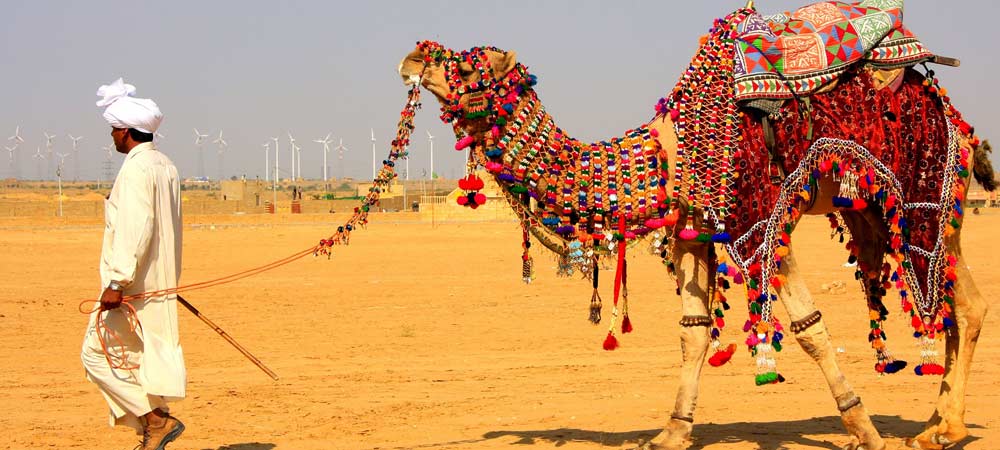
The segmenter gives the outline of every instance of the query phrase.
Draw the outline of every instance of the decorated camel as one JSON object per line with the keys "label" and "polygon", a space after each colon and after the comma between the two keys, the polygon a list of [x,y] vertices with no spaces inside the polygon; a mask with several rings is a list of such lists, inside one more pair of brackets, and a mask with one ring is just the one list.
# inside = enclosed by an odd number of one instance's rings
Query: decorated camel
{"label": "decorated camel", "polygon": [[[654,118],[619,137],[593,143],[578,142],[557,126],[537,96],[534,79],[512,52],[486,46],[458,52],[426,40],[402,60],[398,70],[407,84],[428,89],[441,102],[442,120],[454,126],[458,149],[470,148],[469,174],[459,185],[468,192],[459,202],[473,208],[483,203],[482,182],[471,169],[483,166],[496,180],[524,227],[524,278],[531,280],[530,235],[560,256],[560,271],[579,270],[594,280],[590,319],[599,323],[604,304],[597,291],[600,258],[616,260],[613,303],[605,349],[612,350],[633,325],[628,314],[626,251],[642,242],[661,257],[676,279],[684,316],[680,319],[683,363],[675,407],[663,432],[642,448],[677,449],[689,446],[700,373],[706,358],[712,366],[727,363],[736,347],[721,345],[730,288],[738,284],[746,294],[749,316],[743,325],[746,346],[757,365],[756,384],[783,382],[774,361],[788,330],[820,366],[852,440],[847,448],[875,450],[885,447],[866,410],[837,365],[827,330],[798,270],[790,236],[802,214],[825,214],[846,244],[865,293],[876,372],[895,373],[908,366],[889,351],[882,325],[889,312],[882,299],[893,287],[922,347],[920,361],[910,366],[917,375],[943,375],[938,403],[924,431],[907,443],[915,449],[942,449],[965,439],[964,400],[971,361],[987,306],[976,288],[961,254],[960,240],[964,197],[972,175],[992,190],[993,169],[973,163],[987,160],[971,127],[962,118],[926,63],[948,61],[930,53],[902,24],[902,0],[869,0],[854,4],[823,2],[765,19],[750,5],[716,21],[675,88],[656,104]],[[773,304],[780,299],[792,321],[786,328],[772,313]],[[939,363],[935,342],[945,341],[944,361]]]}

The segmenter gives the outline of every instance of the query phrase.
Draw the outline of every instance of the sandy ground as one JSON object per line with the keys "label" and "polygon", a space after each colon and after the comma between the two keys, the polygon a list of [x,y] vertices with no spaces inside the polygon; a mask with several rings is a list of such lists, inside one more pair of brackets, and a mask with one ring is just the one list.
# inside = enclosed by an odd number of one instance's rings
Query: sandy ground
{"label": "sandy ground", "polygon": [[[188,294],[187,298],[280,374],[280,381],[272,382],[192,315],[182,311],[180,327],[188,366],[188,397],[173,408],[188,430],[170,449],[251,450],[288,449],[423,449],[620,448],[656,434],[671,411],[679,373],[679,302],[659,260],[636,251],[630,263],[633,332],[614,353],[600,349],[607,328],[586,322],[590,293],[588,282],[555,277],[554,260],[535,250],[538,280],[530,286],[520,282],[520,229],[513,223],[423,224],[405,215],[381,215],[330,260],[310,258],[234,284]],[[0,406],[0,449],[127,449],[138,439],[129,430],[107,428],[106,407],[94,386],[85,381],[78,355],[87,317],[77,312],[78,301],[96,295],[101,225],[83,220],[62,224],[49,219],[0,221],[0,286]],[[790,338],[778,364],[788,383],[754,388],[752,360],[742,351],[724,368],[706,367],[696,417],[694,449],[836,449],[847,442],[834,403],[817,368]],[[892,448],[919,431],[932,410],[940,379],[903,373],[881,379],[873,373],[864,302],[850,270],[841,266],[846,254],[828,235],[826,220],[807,217],[796,232],[797,251],[840,353],[839,361]],[[274,260],[312,244],[335,226],[327,216],[288,219],[193,217],[185,232],[183,282],[208,279]],[[974,362],[966,418],[972,435],[964,449],[1000,449],[1000,369],[995,307],[988,318]],[[966,220],[965,249],[981,290],[990,299],[997,297],[1000,212],[993,211]],[[893,307],[889,344],[902,359],[917,360],[917,349],[899,309]],[[846,294],[823,293],[820,285],[840,280],[848,284]],[[742,323],[746,307],[734,306],[730,321]],[[724,340],[739,341],[741,334],[730,328]],[[604,300],[611,300],[610,282],[603,283]]]}

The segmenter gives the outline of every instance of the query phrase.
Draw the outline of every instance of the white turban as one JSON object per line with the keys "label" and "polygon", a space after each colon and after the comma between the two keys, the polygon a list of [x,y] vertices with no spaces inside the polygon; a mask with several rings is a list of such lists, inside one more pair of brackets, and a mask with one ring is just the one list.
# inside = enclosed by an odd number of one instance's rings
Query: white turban
{"label": "white turban", "polygon": [[96,93],[103,98],[95,103],[99,107],[106,107],[102,117],[113,127],[125,129],[132,128],[142,132],[152,134],[157,130],[162,120],[163,116],[156,103],[148,99],[133,98],[136,88],[132,85],[124,83],[123,79],[119,78],[109,85],[102,85]]}

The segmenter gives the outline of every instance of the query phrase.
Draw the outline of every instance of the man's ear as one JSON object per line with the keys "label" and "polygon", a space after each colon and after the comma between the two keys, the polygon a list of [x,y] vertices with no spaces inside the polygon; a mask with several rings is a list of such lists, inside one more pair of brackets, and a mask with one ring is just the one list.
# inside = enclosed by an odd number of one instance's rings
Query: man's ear
{"label": "man's ear", "polygon": [[501,78],[507,75],[507,73],[515,67],[517,63],[516,52],[512,50],[505,53],[498,53],[495,60],[492,65],[495,78]]}

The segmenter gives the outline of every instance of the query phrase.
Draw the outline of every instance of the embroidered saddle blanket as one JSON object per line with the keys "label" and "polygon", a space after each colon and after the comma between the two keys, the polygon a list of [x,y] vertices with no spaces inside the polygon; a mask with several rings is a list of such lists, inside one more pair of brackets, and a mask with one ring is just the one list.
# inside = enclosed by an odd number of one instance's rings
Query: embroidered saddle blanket
{"label": "embroidered saddle blanket", "polygon": [[798,95],[809,95],[837,78],[851,65],[861,62],[881,68],[895,68],[912,65],[934,56],[903,24],[903,0],[866,0],[858,3],[848,3],[833,1],[812,4],[790,12],[768,16],[753,13],[741,23],[735,45],[734,69],[737,101],[760,99],[786,99]]}

